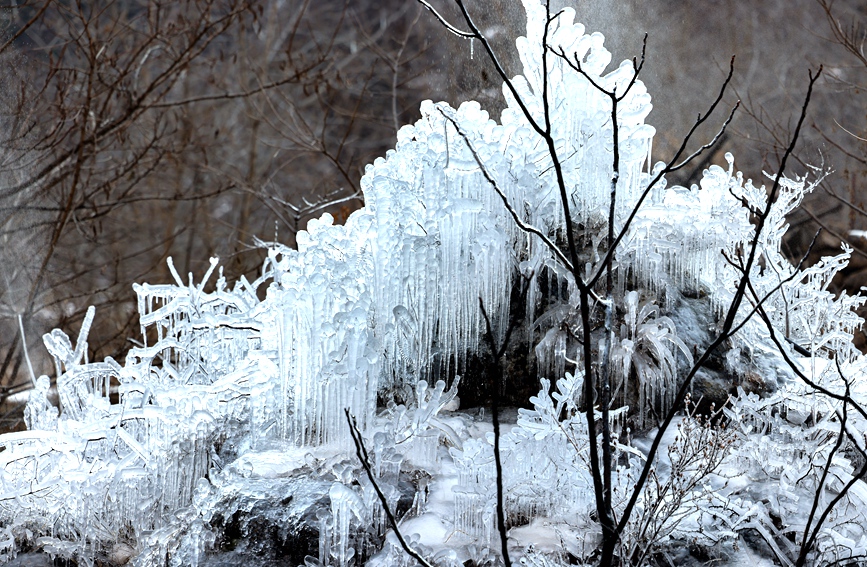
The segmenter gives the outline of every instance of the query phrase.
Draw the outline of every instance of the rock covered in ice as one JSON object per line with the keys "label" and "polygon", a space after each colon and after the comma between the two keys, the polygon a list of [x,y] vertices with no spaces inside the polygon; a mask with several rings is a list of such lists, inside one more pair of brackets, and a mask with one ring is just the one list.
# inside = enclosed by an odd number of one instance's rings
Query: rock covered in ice
{"label": "rock covered in ice", "polygon": [[[136,284],[142,339],[123,361],[87,361],[87,336],[95,314],[90,308],[74,343],[59,329],[43,336],[55,363],[59,409],[49,402],[49,378],[39,378],[26,409],[28,431],[0,436],[0,553],[8,560],[24,540],[54,554],[86,563],[135,551],[134,566],[267,564],[278,561],[314,566],[409,565],[386,520],[379,495],[358,458],[347,421],[352,420],[365,442],[370,472],[389,508],[403,518],[410,543],[440,565],[496,562],[494,435],[482,419],[458,412],[458,387],[489,362],[483,306],[495,341],[502,341],[511,322],[521,321],[510,346],[520,342],[525,362],[508,353],[503,366],[510,374],[527,373],[536,393],[502,432],[506,520],[519,541],[540,530],[540,520],[571,534],[593,530],[593,490],[587,462],[589,444],[576,322],[577,288],[574,276],[541,241],[520,229],[512,214],[562,246],[565,220],[551,154],[508,88],[499,125],[477,104],[422,103],[420,121],[399,130],[396,148],[369,165],[361,182],[366,204],[339,227],[327,213],[298,233],[296,251],[271,242],[260,277],[228,285],[214,257],[201,280],[183,279],[169,259],[173,284]],[[616,232],[636,213],[614,257],[610,359],[614,390],[611,420],[624,466],[617,470],[617,489],[627,490],[644,455],[629,439],[673,404],[673,393],[697,352],[709,345],[740,274],[728,261],[749,246],[753,228],[746,207],[764,208],[768,193],[729,167],[709,166],[698,187],[659,187],[635,210],[652,175],[650,97],[639,80],[617,107],[621,164],[614,214],[609,218],[613,144],[610,99],[550,51],[544,66],[542,46],[579,58],[591,81],[620,93],[635,73],[628,63],[607,72],[611,57],[600,34],[587,34],[567,7],[550,20],[540,3],[527,0],[527,36],[516,41],[524,72],[512,82],[533,120],[541,120],[546,92],[555,115],[550,124],[576,229],[582,274],[593,274],[604,254],[609,221]],[[865,298],[829,294],[826,286],[848,259],[847,250],[798,273],[779,251],[787,215],[812,186],[803,179],[783,179],[780,197],[772,206],[751,281],[774,325],[811,358],[813,376],[839,389],[831,370],[814,362],[832,349],[845,372],[864,372],[864,358],[847,344],[861,320],[852,312]],[[801,392],[793,391],[765,327],[747,321],[734,339],[698,373],[698,395],[719,403],[736,387],[745,401],[732,405],[746,441],[732,468],[776,486],[785,500],[795,477],[777,466],[788,453],[779,443],[772,463],[759,462],[758,425],[792,442],[810,412]],[[676,510],[689,527],[670,527],[671,537],[706,542],[765,525],[747,517],[765,505],[733,482],[731,507],[720,521],[704,521],[700,510]],[[787,412],[774,411],[746,394],[753,375],[759,380],[753,391],[771,391]],[[802,466],[830,446],[819,437],[798,454]],[[829,527],[859,545],[858,518]],[[583,336],[600,352],[602,325]],[[526,550],[525,558],[547,565],[541,550]],[[568,550],[586,560],[593,550],[572,545]],[[705,498],[715,488],[708,482],[693,493]],[[829,420],[839,408],[829,407],[820,414]],[[842,479],[853,467],[837,463]]]}

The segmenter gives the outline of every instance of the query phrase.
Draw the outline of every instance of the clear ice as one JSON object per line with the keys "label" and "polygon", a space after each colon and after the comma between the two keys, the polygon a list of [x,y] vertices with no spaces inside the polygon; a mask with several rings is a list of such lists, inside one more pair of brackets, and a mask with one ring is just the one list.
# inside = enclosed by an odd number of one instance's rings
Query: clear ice
{"label": "clear ice", "polygon": [[[380,566],[410,564],[395,544],[373,487],[357,462],[344,411],[355,417],[371,454],[372,469],[393,508],[397,505],[399,476],[407,471],[426,471],[408,517],[444,526],[453,551],[409,533],[411,542],[449,564],[495,557],[493,435],[466,414],[456,414],[457,379],[449,386],[443,378],[462,373],[483,340],[482,302],[501,338],[509,321],[510,293],[517,276],[530,279],[525,325],[537,359],[541,390],[502,435],[507,517],[514,526],[549,517],[557,525],[591,528],[592,486],[587,466],[587,424],[578,407],[583,378],[574,374],[581,357],[562,330],[576,303],[576,284],[545,245],[519,228],[504,205],[504,197],[524,221],[555,240],[562,237],[563,215],[549,153],[506,88],[506,107],[498,125],[473,101],[454,109],[444,103],[423,102],[420,121],[399,130],[396,148],[367,167],[362,183],[366,204],[339,227],[327,213],[297,235],[297,250],[270,242],[259,279],[227,283],[215,258],[199,282],[182,278],[168,259],[174,283],[136,285],[142,339],[123,361],[87,361],[87,336],[95,314],[90,309],[74,343],[61,329],[44,335],[44,343],[55,362],[59,409],[49,402],[50,379],[39,377],[24,413],[28,431],[0,435],[0,561],[13,557],[18,543],[28,540],[54,554],[86,561],[124,541],[135,547],[135,565],[196,565],[214,542],[207,522],[220,512],[221,493],[267,496],[270,480],[302,471],[329,481],[330,508],[318,512],[319,556],[307,564],[352,566],[363,556]],[[751,239],[753,228],[742,202],[764,207],[768,193],[742,177],[728,155],[728,167],[710,166],[697,188],[661,187],[643,204],[616,254],[616,285],[625,322],[615,331],[611,354],[615,378],[624,392],[638,379],[640,421],[649,421],[646,408],[670,405],[680,358],[690,361],[692,353],[665,312],[674,290],[702,289],[719,310],[730,300],[738,276],[719,251],[734,255]],[[865,360],[851,345],[851,333],[863,323],[853,311],[865,298],[828,293],[828,282],[847,262],[849,250],[796,274],[779,250],[787,216],[813,184],[785,178],[762,241],[752,280],[777,328],[815,355],[836,349],[847,372],[863,371]],[[589,274],[602,256],[612,169],[610,102],[583,77],[549,53],[548,81],[553,135],[562,162],[575,222],[588,231],[582,258]],[[654,129],[643,122],[652,108],[644,85],[638,80],[618,109],[621,165],[614,222],[621,229],[655,168],[650,157]],[[585,71],[605,89],[621,88],[633,78],[630,62],[606,72],[611,57],[600,33],[586,34],[568,7],[555,16],[547,42],[553,50],[577,54]],[[542,47],[546,13],[538,3],[527,0],[527,35],[516,41],[524,72],[513,83],[535,120],[542,119]],[[766,528],[744,492],[726,517],[732,534],[741,526]],[[745,423],[785,432],[778,417],[751,401],[741,410]],[[756,468],[762,456],[747,442],[731,466],[769,479],[783,472]],[[751,322],[737,339],[746,348],[764,349],[769,333]],[[834,524],[860,550],[867,538],[848,517]],[[796,395],[777,394],[794,417],[809,411]],[[813,362],[812,371],[832,389],[843,388],[830,370]],[[542,288],[565,291],[541,307]],[[635,447],[620,446],[633,461],[643,456]],[[611,412],[621,428],[627,407]],[[277,449],[279,466],[261,456]],[[382,551],[369,547],[385,538]]]}

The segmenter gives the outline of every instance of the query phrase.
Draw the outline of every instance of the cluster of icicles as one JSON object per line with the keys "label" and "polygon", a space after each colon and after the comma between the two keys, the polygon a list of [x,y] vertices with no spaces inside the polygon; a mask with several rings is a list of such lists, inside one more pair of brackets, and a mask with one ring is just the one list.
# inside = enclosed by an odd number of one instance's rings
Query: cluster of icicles
{"label": "cluster of icicles", "polygon": [[[45,344],[56,359],[59,410],[48,401],[49,379],[39,377],[27,408],[28,431],[0,436],[0,520],[3,558],[14,556],[15,542],[30,538],[51,553],[86,560],[122,541],[132,542],[138,565],[197,562],[210,542],[198,508],[219,477],[217,444],[252,450],[277,441],[299,449],[329,447],[351,461],[353,448],[344,411],[347,407],[369,442],[376,473],[386,486],[405,462],[434,467],[440,459],[453,459],[461,480],[454,493],[454,524],[461,534],[482,543],[492,540],[490,438],[450,439],[451,453],[437,451],[450,429],[436,424],[438,413],[452,401],[439,378],[461,372],[467,357],[482,341],[481,299],[500,336],[508,319],[511,286],[519,275],[532,279],[527,316],[542,378],[564,379],[566,348],[556,317],[536,313],[541,276],[574,293],[574,281],[542,243],[518,228],[487,176],[524,220],[556,239],[564,221],[550,155],[508,90],[506,108],[498,125],[474,102],[454,109],[443,103],[422,103],[422,120],[399,131],[396,148],[368,167],[362,182],[366,205],[338,227],[326,213],[297,236],[297,251],[272,243],[259,280],[228,285],[214,261],[200,282],[184,281],[170,264],[174,284],[136,286],[144,344],[131,350],[125,362],[86,362],[86,337],[94,314],[90,311],[75,345],[59,329],[45,336]],[[731,279],[717,251],[734,248],[751,230],[744,210],[729,193],[745,193],[743,179],[714,166],[698,189],[658,191],[640,212],[618,255],[618,289],[632,318],[619,341],[619,367],[628,376],[636,344],[676,332],[665,320],[654,325],[626,285],[660,290],[670,281],[725,294]],[[543,80],[555,115],[551,122],[577,224],[605,233],[611,172],[611,127],[609,99],[563,62],[549,55],[548,77],[541,77],[545,9],[527,0],[528,33],[517,41],[525,73],[513,81],[527,108],[541,124]],[[509,515],[528,518],[577,509],[589,500],[575,463],[557,461],[567,452],[542,445],[567,441],[544,430],[544,395],[505,439]],[[319,562],[347,567],[357,560],[351,536],[361,524],[387,530],[379,504],[357,468],[343,468],[330,492],[332,513],[321,522]],[[649,178],[652,128],[643,123],[652,106],[640,80],[619,107],[621,169],[614,223],[619,229]],[[606,89],[630,82],[631,63],[605,74],[610,58],[599,34],[587,35],[567,8],[552,21],[548,45],[581,58],[584,70]],[[377,413],[377,398],[398,392],[411,402],[397,420],[392,407],[387,428]],[[648,398],[672,384],[676,364],[666,359],[666,368],[646,372]],[[564,386],[576,397],[581,381],[570,377]],[[187,548],[178,545],[180,523],[184,526]],[[418,496],[413,513],[424,513],[425,500]],[[397,550],[381,556],[404,562]]]}

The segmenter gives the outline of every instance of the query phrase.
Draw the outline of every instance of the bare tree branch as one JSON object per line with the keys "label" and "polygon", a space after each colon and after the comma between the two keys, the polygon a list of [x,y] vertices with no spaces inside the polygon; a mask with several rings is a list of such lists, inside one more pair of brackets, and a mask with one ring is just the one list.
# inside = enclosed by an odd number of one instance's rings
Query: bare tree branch
{"label": "bare tree branch", "polygon": [[385,496],[378,484],[373,474],[367,451],[364,445],[361,433],[358,429],[355,419],[351,415],[348,408],[344,408],[344,411],[353,441],[356,448],[356,455],[363,467],[369,480],[374,488],[391,527],[404,551],[419,563],[423,567],[435,567],[425,559],[408,545],[400,530],[396,519],[389,507]]}

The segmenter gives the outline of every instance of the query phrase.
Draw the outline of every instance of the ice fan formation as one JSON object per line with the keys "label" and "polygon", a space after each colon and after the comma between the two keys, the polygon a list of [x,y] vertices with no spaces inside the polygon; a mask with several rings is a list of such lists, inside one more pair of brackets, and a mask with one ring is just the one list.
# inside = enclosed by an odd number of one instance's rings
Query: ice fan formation
{"label": "ice fan formation", "polygon": [[[272,242],[259,279],[227,284],[215,260],[200,281],[182,279],[169,262],[175,283],[136,285],[143,341],[124,361],[87,362],[90,311],[75,342],[57,329],[43,341],[56,361],[58,409],[49,402],[50,379],[39,377],[26,411],[28,431],[0,436],[0,550],[6,560],[27,545],[89,565],[99,557],[139,565],[201,565],[215,546],[225,550],[229,525],[249,542],[240,550],[253,554],[264,524],[307,565],[411,565],[389,529],[374,488],[359,466],[344,409],[355,417],[369,451],[373,472],[411,543],[439,565],[496,561],[492,432],[479,411],[457,411],[457,384],[444,381],[466,370],[468,357],[483,345],[482,302],[500,338],[509,322],[513,284],[519,278],[530,281],[524,316],[542,387],[502,435],[505,505],[514,551],[538,565],[589,559],[594,543],[592,486],[587,465],[587,423],[579,410],[583,378],[575,374],[576,346],[563,329],[575,306],[575,283],[547,246],[517,225],[512,212],[556,242],[563,241],[564,218],[550,153],[507,88],[507,106],[498,125],[476,104],[422,103],[422,120],[399,131],[396,148],[367,168],[362,184],[366,206],[337,227],[326,214],[297,235],[297,251]],[[719,251],[735,256],[752,236],[748,208],[763,206],[768,194],[735,172],[731,157],[727,167],[712,166],[696,188],[659,187],[642,206],[616,254],[615,296],[622,319],[612,342],[611,359],[622,397],[612,417],[625,434],[625,423],[650,425],[650,412],[667,407],[681,368],[702,338],[694,311],[682,309],[682,291],[704,298],[710,318],[731,298],[738,274]],[[745,393],[731,407],[739,449],[715,456],[728,477],[708,475],[676,503],[647,490],[639,508],[665,511],[652,545],[687,540],[711,548],[737,539],[742,530],[759,531],[783,557],[778,519],[786,513],[803,532],[806,502],[818,484],[817,460],[831,451],[837,406],[810,406],[804,389],[778,370],[766,329],[749,322],[728,352],[728,367],[770,375],[773,393],[764,399]],[[596,84],[613,91],[633,79],[630,62],[606,73],[610,58],[599,33],[587,35],[568,8],[557,15],[547,32],[545,8],[527,0],[527,35],[516,42],[525,73],[513,80],[524,106],[541,123],[544,91],[555,115],[551,123],[588,274],[605,251],[612,163],[611,101],[550,51],[544,78],[542,45],[576,56]],[[790,340],[813,354],[804,371],[833,390],[864,370],[863,358],[850,344],[860,297],[834,297],[824,288],[848,258],[846,252],[798,274],[779,252],[786,216],[809,188],[803,181],[785,180],[765,232],[753,281],[759,297],[769,293],[766,310]],[[620,229],[652,174],[650,98],[639,80],[619,106],[620,173],[613,222]],[[865,550],[863,485],[847,507],[826,522],[819,550]],[[671,442],[656,486],[666,486],[665,473],[689,456],[698,471],[703,460],[682,438]],[[841,454],[834,459],[836,481],[824,487],[831,499],[856,466]],[[641,443],[622,447],[625,462],[641,462]],[[822,356],[833,349],[842,369],[838,375]],[[618,472],[622,487],[631,485],[634,466]],[[780,467],[764,458],[769,446],[777,451]],[[643,539],[628,534],[623,539],[640,550]],[[859,416],[849,415],[849,426],[863,432]],[[649,530],[639,516],[633,533]],[[683,431],[698,431],[687,416]],[[795,458],[797,475],[784,464]]]}

